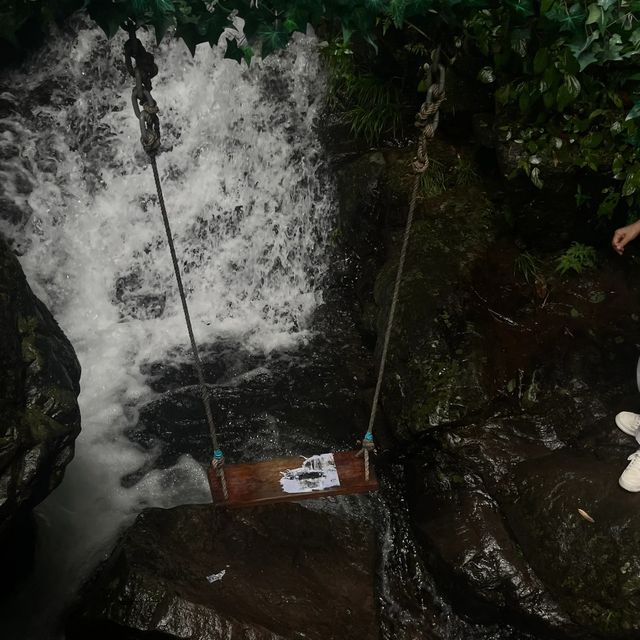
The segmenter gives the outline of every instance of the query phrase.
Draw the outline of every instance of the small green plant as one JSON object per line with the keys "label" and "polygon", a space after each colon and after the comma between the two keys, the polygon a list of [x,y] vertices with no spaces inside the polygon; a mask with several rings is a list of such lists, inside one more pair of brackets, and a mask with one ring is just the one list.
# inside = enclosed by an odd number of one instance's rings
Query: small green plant
{"label": "small green plant", "polygon": [[358,66],[353,52],[345,41],[339,38],[335,40],[324,51],[330,68],[329,106],[351,126],[351,131],[355,136],[364,138],[370,145],[378,142],[383,135],[388,133],[395,137],[401,131],[403,107],[399,90],[388,80],[384,80]]}
{"label": "small green plant", "polygon": [[476,170],[472,160],[465,155],[458,154],[457,159],[457,165],[455,169],[455,178],[457,186],[468,186],[477,182],[479,178],[479,174]]}
{"label": "small green plant", "polygon": [[514,277],[523,279],[527,284],[531,284],[539,280],[541,275],[541,264],[540,260],[527,251],[517,255],[514,261]]}
{"label": "small green plant", "polygon": [[597,254],[595,249],[591,246],[575,242],[557,259],[556,271],[562,275],[565,275],[571,271],[579,275],[589,269],[595,268],[597,261]]}
{"label": "small green plant", "polygon": [[384,133],[388,133],[395,137],[400,132],[402,123],[402,105],[398,91],[388,83],[383,82],[373,76],[361,76],[355,78],[345,89],[344,99],[351,106],[344,111],[344,119],[351,124],[351,130],[354,135],[362,137],[370,144],[378,142]]}
{"label": "small green plant", "polygon": [[427,170],[420,175],[420,189],[422,194],[426,197],[434,197],[439,195],[445,191],[447,187],[446,182],[446,172],[443,163],[435,159],[431,158]]}

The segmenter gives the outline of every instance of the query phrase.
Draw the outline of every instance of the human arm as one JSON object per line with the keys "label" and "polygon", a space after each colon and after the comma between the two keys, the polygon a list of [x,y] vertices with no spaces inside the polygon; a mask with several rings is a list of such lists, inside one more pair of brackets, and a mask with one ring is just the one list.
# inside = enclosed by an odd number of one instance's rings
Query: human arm
{"label": "human arm", "polygon": [[624,227],[617,229],[614,233],[612,241],[612,247],[618,254],[622,255],[624,251],[624,247],[633,240],[640,234],[640,220]]}

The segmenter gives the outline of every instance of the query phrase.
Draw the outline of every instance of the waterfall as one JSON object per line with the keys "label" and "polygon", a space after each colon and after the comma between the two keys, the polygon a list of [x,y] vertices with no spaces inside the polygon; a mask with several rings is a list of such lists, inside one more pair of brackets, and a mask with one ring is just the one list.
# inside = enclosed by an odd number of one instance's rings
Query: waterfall
{"label": "waterfall", "polygon": [[[124,36],[109,41],[96,27],[79,20],[70,24],[21,68],[0,76],[0,230],[11,240],[34,291],[46,303],[73,344],[82,366],[81,396],[82,431],[62,485],[37,509],[40,540],[34,581],[48,602],[55,591],[62,603],[106,552],[118,531],[142,508],[208,500],[204,471],[191,457],[183,456],[173,470],[152,470],[133,486],[124,486],[120,479],[145,465],[154,453],[133,444],[124,433],[135,424],[140,406],[154,396],[142,371],[146,362],[188,356],[186,333],[150,168],[139,143],[139,129],[131,107],[131,79],[125,72],[122,50]],[[159,105],[164,149],[158,161],[197,338],[203,344],[232,339],[247,349],[266,353],[298,344],[308,338],[310,316],[321,300],[331,219],[332,187],[323,165],[322,149],[312,127],[323,105],[325,83],[315,38],[299,35],[286,52],[250,65],[224,59],[221,49],[199,46],[194,59],[180,41],[167,41],[154,51],[160,72],[154,80],[154,96]],[[50,616],[55,616],[61,603],[52,603]]]}

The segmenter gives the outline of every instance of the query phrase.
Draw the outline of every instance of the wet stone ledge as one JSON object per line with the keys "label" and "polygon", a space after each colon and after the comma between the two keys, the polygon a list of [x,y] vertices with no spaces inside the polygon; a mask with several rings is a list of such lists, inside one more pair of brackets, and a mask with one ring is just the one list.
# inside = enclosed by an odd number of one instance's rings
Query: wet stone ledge
{"label": "wet stone ledge", "polygon": [[120,541],[108,561],[99,569],[67,625],[67,640],[90,638],[187,638],[191,640],[240,639],[271,640],[305,638],[312,640],[366,640],[378,638],[378,616],[374,591],[376,544],[371,527],[295,504],[286,504],[245,510],[217,511],[210,505],[181,506],[170,510],[151,509],[142,513]]}

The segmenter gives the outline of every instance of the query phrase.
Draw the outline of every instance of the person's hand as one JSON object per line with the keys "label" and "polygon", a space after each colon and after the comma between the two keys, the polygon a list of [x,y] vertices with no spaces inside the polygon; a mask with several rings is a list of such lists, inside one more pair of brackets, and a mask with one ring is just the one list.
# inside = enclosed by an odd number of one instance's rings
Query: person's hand
{"label": "person's hand", "polygon": [[640,234],[640,220],[630,225],[617,229],[614,233],[612,241],[612,247],[618,254],[622,255],[624,251],[624,247],[633,240]]}

